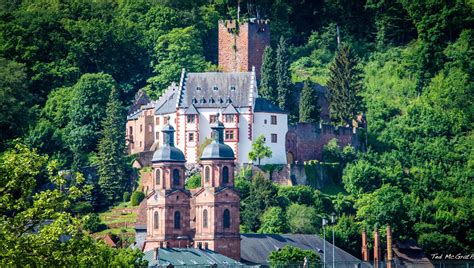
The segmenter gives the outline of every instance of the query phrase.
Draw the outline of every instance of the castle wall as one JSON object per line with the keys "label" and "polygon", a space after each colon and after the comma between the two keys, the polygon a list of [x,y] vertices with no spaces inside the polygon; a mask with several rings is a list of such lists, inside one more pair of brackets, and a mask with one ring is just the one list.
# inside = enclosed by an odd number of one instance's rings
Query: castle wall
{"label": "castle wall", "polygon": [[345,146],[349,144],[357,148],[359,144],[355,129],[348,127],[340,127],[336,128],[331,125],[315,123],[298,123],[297,125],[289,126],[288,132],[286,135],[286,150],[290,162],[299,163],[310,160],[322,160],[322,154],[323,148],[331,139],[336,138],[340,146]]}

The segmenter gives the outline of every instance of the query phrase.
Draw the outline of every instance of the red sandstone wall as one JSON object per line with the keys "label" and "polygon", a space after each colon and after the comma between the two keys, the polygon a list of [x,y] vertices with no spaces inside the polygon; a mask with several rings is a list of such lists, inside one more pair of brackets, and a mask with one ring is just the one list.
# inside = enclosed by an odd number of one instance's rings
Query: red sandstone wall
{"label": "red sandstone wall", "polygon": [[355,147],[359,146],[357,136],[353,131],[352,128],[341,127],[337,129],[330,125],[322,125],[320,129],[319,123],[299,123],[295,126],[290,126],[286,138],[286,152],[293,155],[293,159],[299,163],[309,160],[322,160],[322,154],[323,148],[331,139],[336,138],[340,146],[351,144]]}

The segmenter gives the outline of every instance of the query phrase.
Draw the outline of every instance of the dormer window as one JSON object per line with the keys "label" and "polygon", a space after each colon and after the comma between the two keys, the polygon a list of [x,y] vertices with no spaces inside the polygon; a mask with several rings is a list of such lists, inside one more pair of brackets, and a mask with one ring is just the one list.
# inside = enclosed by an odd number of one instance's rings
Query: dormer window
{"label": "dormer window", "polygon": [[227,97],[226,102],[227,103],[232,103],[232,101],[230,97]]}
{"label": "dormer window", "polygon": [[206,101],[204,97],[201,97],[200,102],[201,103],[205,103]]}
{"label": "dormer window", "polygon": [[196,87],[197,92],[198,91],[201,91],[201,87],[197,86],[199,87]]}
{"label": "dormer window", "polygon": [[215,101],[213,97],[209,98],[209,103],[215,103]]}
{"label": "dormer window", "polygon": [[198,102],[196,98],[194,97],[193,96],[192,103],[197,103]]}
{"label": "dormer window", "polygon": [[218,89],[217,85],[216,84],[213,88],[214,91],[217,91]]}
{"label": "dormer window", "polygon": [[231,87],[230,85],[230,90],[233,91],[237,90],[236,89],[236,88],[233,84]]}
{"label": "dormer window", "polygon": [[222,98],[220,96],[218,101],[220,102],[218,103],[223,103],[224,102]]}

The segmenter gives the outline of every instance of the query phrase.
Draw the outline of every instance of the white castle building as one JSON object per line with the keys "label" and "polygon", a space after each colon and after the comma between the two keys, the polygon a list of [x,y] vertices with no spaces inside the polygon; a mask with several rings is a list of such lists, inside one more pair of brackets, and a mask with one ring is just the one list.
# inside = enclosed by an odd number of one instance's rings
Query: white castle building
{"label": "white castle building", "polygon": [[158,100],[146,103],[128,116],[127,129],[127,139],[130,153],[136,153],[154,150],[163,144],[163,136],[160,130],[170,119],[175,128],[175,146],[182,150],[188,163],[196,163],[200,156],[200,149],[202,144],[211,141],[211,131],[210,124],[215,122],[217,115],[220,121],[224,123],[224,142],[232,148],[236,157],[236,162],[240,164],[249,163],[248,154],[251,149],[253,141],[262,134],[265,138],[265,144],[271,148],[272,157],[262,159],[261,164],[286,164],[285,136],[288,130],[288,114],[267,100],[259,97],[256,78],[255,67],[249,72],[221,72],[187,73],[183,68],[179,84],[173,83]]}

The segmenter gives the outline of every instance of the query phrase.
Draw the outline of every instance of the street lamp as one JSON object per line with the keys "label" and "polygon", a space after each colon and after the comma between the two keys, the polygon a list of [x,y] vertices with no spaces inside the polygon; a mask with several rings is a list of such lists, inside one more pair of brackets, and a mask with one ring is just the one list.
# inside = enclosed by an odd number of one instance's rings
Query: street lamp
{"label": "street lamp", "polygon": [[323,237],[323,267],[325,268],[326,264],[326,246],[325,229],[325,225],[327,224],[327,220],[324,218],[322,218]]}
{"label": "street lamp", "polygon": [[335,268],[335,244],[334,227],[336,219],[336,214],[333,212],[331,215],[332,233],[332,258],[333,268]]}

